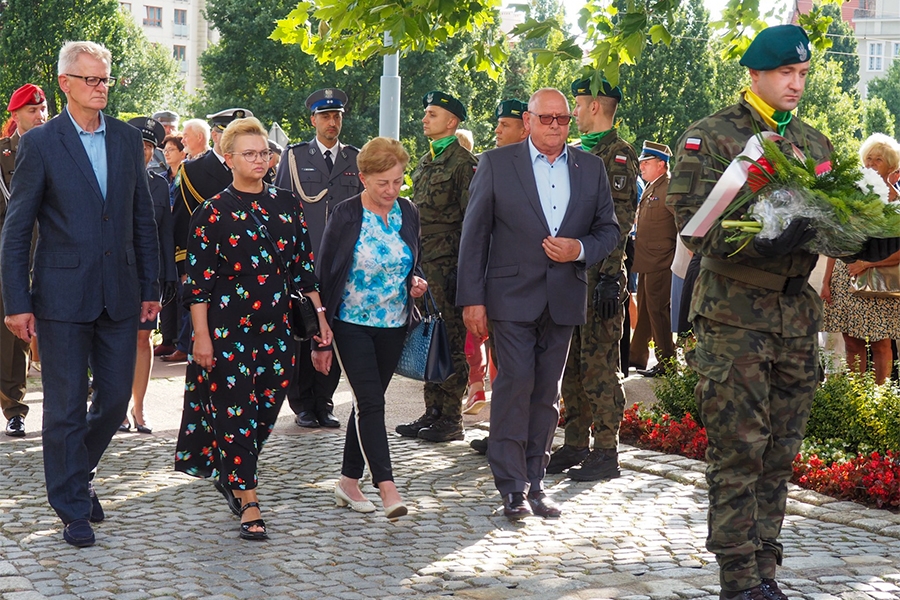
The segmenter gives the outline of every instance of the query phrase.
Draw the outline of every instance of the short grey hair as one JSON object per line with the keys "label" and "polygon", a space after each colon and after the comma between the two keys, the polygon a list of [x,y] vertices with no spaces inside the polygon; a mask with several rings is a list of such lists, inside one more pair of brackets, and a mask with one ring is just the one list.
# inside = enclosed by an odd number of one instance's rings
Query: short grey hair
{"label": "short grey hair", "polygon": [[195,129],[202,134],[205,140],[205,145],[209,146],[210,134],[211,129],[208,123],[204,120],[194,118],[196,119],[190,119],[185,121],[182,126],[182,133],[186,133]]}
{"label": "short grey hair", "polygon": [[109,50],[100,44],[89,41],[69,41],[64,44],[59,53],[58,66],[58,74],[62,75],[68,72],[78,59],[79,55],[83,54],[87,54],[100,61],[106,65],[107,70],[111,69],[112,61],[112,56]]}

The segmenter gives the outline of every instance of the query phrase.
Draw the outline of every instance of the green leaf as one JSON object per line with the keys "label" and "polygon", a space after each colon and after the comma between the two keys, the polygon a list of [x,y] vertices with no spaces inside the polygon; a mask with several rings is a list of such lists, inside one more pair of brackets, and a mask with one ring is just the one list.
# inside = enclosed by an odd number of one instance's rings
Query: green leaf
{"label": "green leaf", "polygon": [[657,24],[652,26],[649,31],[652,43],[655,44],[662,43],[667,45],[671,45],[672,36],[665,26]]}

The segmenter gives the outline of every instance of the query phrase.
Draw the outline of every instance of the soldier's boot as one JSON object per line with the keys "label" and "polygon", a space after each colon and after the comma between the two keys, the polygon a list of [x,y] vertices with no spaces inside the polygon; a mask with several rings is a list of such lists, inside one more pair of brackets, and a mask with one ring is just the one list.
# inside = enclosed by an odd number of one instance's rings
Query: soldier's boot
{"label": "soldier's boot", "polygon": [[762,578],[762,582],[759,587],[767,600],[788,600],[788,598],[779,588],[775,580],[773,579]]}
{"label": "soldier's boot", "polygon": [[402,436],[414,438],[418,437],[419,431],[434,424],[440,417],[440,410],[434,407],[426,408],[426,412],[414,421],[409,423],[397,425],[395,431]]}
{"label": "soldier's boot", "polygon": [[736,592],[732,592],[723,590],[720,591],[719,600],[768,600],[767,596],[763,593],[761,586],[756,586],[749,589]]}
{"label": "soldier's boot", "polygon": [[546,469],[546,474],[558,474],[578,464],[587,458],[589,454],[589,450],[587,447],[583,448],[579,448],[568,445],[564,445],[552,454]]}
{"label": "soldier's boot", "polygon": [[464,430],[462,416],[454,417],[448,415],[443,416],[428,427],[419,430],[418,438],[433,442],[445,442],[464,439]]}
{"label": "soldier's boot", "polygon": [[567,473],[568,477],[576,481],[595,481],[620,477],[620,472],[618,462],[617,449],[593,449],[580,465],[569,469]]}
{"label": "soldier's boot", "polygon": [[488,448],[488,438],[487,437],[474,439],[469,444],[471,448],[477,452],[482,455],[486,455]]}

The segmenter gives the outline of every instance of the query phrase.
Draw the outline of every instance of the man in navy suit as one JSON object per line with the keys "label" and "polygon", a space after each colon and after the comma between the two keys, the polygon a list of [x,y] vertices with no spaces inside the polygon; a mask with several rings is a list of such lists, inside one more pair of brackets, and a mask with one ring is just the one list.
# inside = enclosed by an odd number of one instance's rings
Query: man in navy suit
{"label": "man in navy suit", "polygon": [[[111,54],[104,47],[92,42],[67,42],[60,51],[57,80],[68,101],[65,111],[42,127],[31,130],[20,139],[7,216],[0,243],[0,272],[8,328],[23,341],[40,336],[44,398],[43,425],[44,468],[49,502],[65,524],[64,539],[74,546],[90,546],[96,541],[90,523],[102,521],[105,514],[90,481],[102,455],[125,416],[134,374],[138,323],[154,319],[160,310],[158,282],[159,264],[153,207],[145,173],[141,134],[134,128],[102,113],[115,78],[110,77]],[[35,220],[39,225],[32,273],[29,278],[29,252]],[[89,365],[92,371],[93,393],[89,410],[85,410]]]}
{"label": "man in navy suit", "polygon": [[459,260],[457,304],[464,307],[463,315],[467,329],[479,339],[487,336],[489,318],[499,364],[493,388],[488,457],[497,487],[504,499],[504,514],[512,521],[534,514],[546,518],[557,518],[561,511],[544,493],[542,483],[558,418],[558,403],[561,381],[574,326],[586,323],[587,267],[605,258],[618,245],[619,233],[604,165],[598,157],[566,145],[570,115],[566,97],[556,89],[541,89],[532,95],[524,118],[530,132],[529,139],[483,153],[469,189],[469,202],[463,226]]}

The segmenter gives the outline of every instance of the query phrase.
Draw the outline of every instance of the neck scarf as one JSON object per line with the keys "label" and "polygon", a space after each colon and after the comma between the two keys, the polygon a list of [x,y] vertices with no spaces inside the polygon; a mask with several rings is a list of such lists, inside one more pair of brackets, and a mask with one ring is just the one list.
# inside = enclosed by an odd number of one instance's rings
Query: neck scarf
{"label": "neck scarf", "polygon": [[757,95],[747,88],[743,90],[745,101],[758,112],[768,126],[775,130],[779,135],[783,135],[786,128],[792,118],[791,112],[787,111],[777,111],[769,105]]}
{"label": "neck scarf", "polygon": [[455,141],[458,140],[456,136],[452,135],[436,140],[430,142],[430,147],[432,159],[437,158],[448,147]]}

